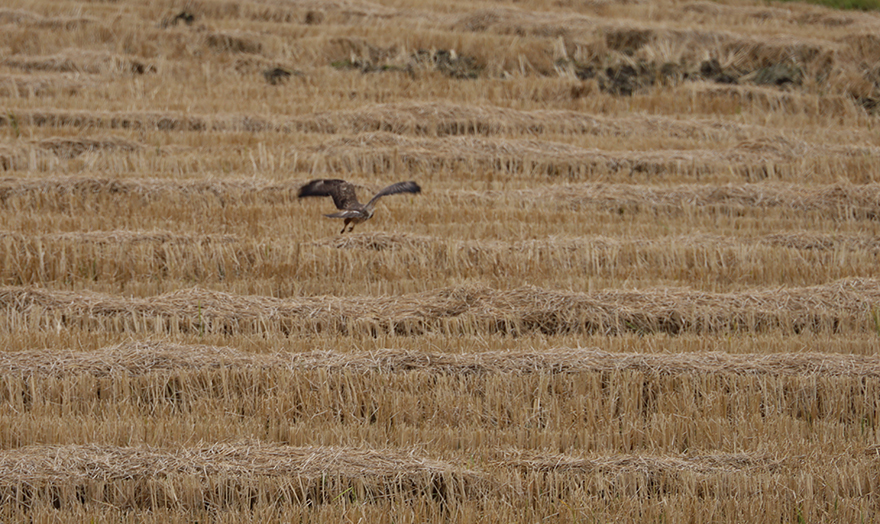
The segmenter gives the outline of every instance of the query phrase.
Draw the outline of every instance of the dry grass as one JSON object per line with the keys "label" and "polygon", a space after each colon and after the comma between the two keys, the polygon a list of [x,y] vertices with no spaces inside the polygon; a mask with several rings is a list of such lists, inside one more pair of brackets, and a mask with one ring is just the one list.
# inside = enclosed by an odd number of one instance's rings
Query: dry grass
{"label": "dry grass", "polygon": [[[201,440],[215,441],[218,430],[230,438],[251,438],[300,446],[341,444],[382,448],[419,446],[439,457],[489,456],[506,447],[573,453],[592,451],[607,453],[650,451],[665,454],[693,450],[773,452],[785,456],[822,450],[846,456],[873,443],[872,425],[878,409],[876,358],[829,354],[724,356],[714,353],[667,355],[610,354],[595,350],[553,349],[548,354],[488,352],[475,356],[381,350],[359,355],[336,352],[248,355],[232,348],[160,344],[129,344],[76,354],[61,352],[58,363],[50,360],[52,350],[26,351],[4,360],[1,415],[10,422],[0,433],[3,446],[18,447],[32,437],[47,443],[145,444],[166,448]],[[492,445],[471,447],[487,437],[485,425],[491,425]],[[829,442],[845,438],[851,445],[844,451]],[[718,442],[718,434],[736,429],[726,442]]]}
{"label": "dry grass", "polygon": [[0,96],[8,98],[17,98],[40,97],[63,95],[71,96],[79,92],[85,87],[93,83],[83,79],[70,78],[66,75],[49,73],[41,74],[25,73],[27,74],[14,74],[0,75]]}
{"label": "dry grass", "polygon": [[[371,104],[351,110],[315,112],[290,118],[258,114],[213,113],[209,115],[187,114],[172,112],[57,112],[30,110],[13,112],[20,124],[38,127],[72,127],[80,129],[152,129],[166,131],[218,131],[223,132],[246,131],[263,131],[332,134],[383,132],[399,135],[442,137],[457,136],[513,137],[549,135],[633,138],[649,137],[661,133],[667,138],[683,138],[713,141],[737,141],[764,136],[779,139],[779,130],[755,123],[743,124],[715,118],[683,119],[657,115],[628,115],[620,117],[587,114],[570,110],[519,110],[508,108],[444,102],[408,102],[404,103]],[[743,98],[749,90],[736,86],[716,86],[717,90],[738,90]],[[0,115],[2,124],[9,125],[9,115]],[[787,94],[765,89],[768,93]]]}
{"label": "dry grass", "polygon": [[[853,277],[880,278],[873,264],[879,248],[876,237],[862,233],[841,234],[775,233],[753,236],[673,235],[622,238],[611,236],[557,237],[529,240],[503,241],[456,240],[404,233],[359,233],[292,244],[281,239],[254,241],[239,235],[198,235],[157,231],[114,231],[68,232],[36,236],[0,231],[0,281],[5,285],[33,285],[118,293],[122,289],[135,296],[147,297],[195,285],[240,294],[282,297],[321,294],[399,294],[431,291],[438,287],[431,280],[442,277],[451,282],[477,281],[501,290],[516,288],[520,280],[549,290],[572,289],[632,288],[622,280],[639,274],[641,287],[683,285],[702,291],[739,292],[745,288],[813,285]],[[396,273],[408,276],[389,282]],[[339,282],[338,274],[346,275],[346,282]],[[385,273],[375,274],[377,265]]]}
{"label": "dry grass", "polygon": [[259,120],[251,121],[246,117],[237,117],[233,115],[203,118],[177,113],[158,112],[146,113],[107,113],[93,112],[18,111],[2,116],[1,124],[11,126],[13,116],[19,125],[38,127],[70,127],[78,129],[144,129],[160,131],[203,131],[207,130],[218,131],[257,131],[272,125],[268,122]]}
{"label": "dry grass", "polygon": [[[826,185],[782,184],[688,184],[661,186],[626,184],[586,183],[542,186],[534,189],[473,191],[449,191],[445,201],[463,207],[473,203],[502,205],[514,200],[519,206],[547,203],[575,208],[630,208],[634,211],[656,210],[671,214],[679,210],[704,207],[739,210],[777,208],[800,211],[819,211],[851,219],[874,219],[880,196],[880,184],[859,184],[839,183]],[[185,199],[218,203],[220,207],[238,204],[289,204],[296,201],[296,193],[304,178],[281,184],[243,179],[178,181],[145,178],[139,179],[79,177],[49,178],[28,179],[8,178],[0,180],[0,201],[12,209],[38,206],[51,211],[78,209],[95,205],[94,199],[109,201],[101,204],[109,207],[114,202],[131,205],[127,198],[139,204],[153,202],[167,209],[183,205]],[[66,145],[58,140],[59,147],[88,148],[88,144]],[[379,185],[371,185],[367,190],[375,190]],[[127,147],[119,144],[108,146],[103,147]],[[438,200],[436,195],[428,205]]]}
{"label": "dry grass", "polygon": [[598,333],[610,335],[626,332],[649,333],[744,333],[777,330],[785,334],[805,331],[843,333],[877,330],[875,304],[880,303],[880,282],[855,279],[814,287],[749,291],[737,293],[705,293],[676,288],[590,293],[568,293],[528,287],[504,291],[478,286],[450,288],[416,294],[384,297],[304,297],[285,300],[262,296],[243,296],[194,288],[142,299],[129,299],[87,292],[48,291],[34,288],[8,287],[0,289],[0,305],[5,311],[4,328],[65,326],[129,333],[224,333],[232,335],[256,333],[349,333],[418,335],[430,332],[450,335],[479,332],[513,335],[534,331],[547,334],[572,333]]}
{"label": "dry grass", "polygon": [[[8,0],[0,12],[0,429],[0,520],[15,522],[866,522],[878,520],[880,270],[877,112],[880,107],[880,17],[801,4],[529,0],[515,3],[330,1],[92,2]],[[338,235],[331,199],[297,199],[300,184],[318,177],[346,178],[362,197],[397,180],[417,180],[422,194],[388,196],[355,234]]]}
{"label": "dry grass", "polygon": [[[820,478],[821,471],[803,471],[800,465],[768,456],[741,454],[682,457],[620,456],[586,458],[515,452],[494,457],[489,466],[496,475],[512,483],[505,486],[481,486],[479,474],[410,453],[339,448],[295,448],[278,446],[217,444],[212,447],[165,452],[151,449],[89,446],[29,447],[3,453],[0,463],[4,506],[74,508],[87,500],[92,504],[131,510],[159,510],[194,511],[202,508],[217,510],[250,506],[253,511],[290,505],[308,507],[343,500],[351,504],[380,503],[389,498],[397,504],[411,504],[419,498],[436,499],[449,517],[470,499],[479,499],[487,493],[500,494],[507,503],[520,508],[516,499],[526,493],[548,488],[557,497],[567,492],[596,493],[603,496],[642,497],[644,491],[663,496],[686,495],[706,499],[730,490],[742,497],[760,497],[760,488],[748,484],[753,478],[773,483],[796,471],[801,479],[791,486],[803,489]],[[832,487],[826,482],[826,488],[847,500],[857,495],[861,488],[857,482],[843,482]],[[578,479],[582,484],[560,482],[559,473]],[[846,468],[851,465],[832,462],[824,467]],[[771,490],[780,494],[791,487],[783,485]],[[814,505],[824,509],[826,501],[814,501]],[[192,486],[206,486],[196,491]]]}
{"label": "dry grass", "polygon": [[94,74],[105,74],[113,72],[140,74],[155,72],[155,67],[126,57],[97,53],[66,52],[58,55],[21,58],[6,58],[0,64],[10,69],[25,72],[37,71],[42,72]]}
{"label": "dry grass", "polygon": [[296,121],[298,131],[333,134],[346,133],[388,132],[392,134],[442,137],[451,136],[521,136],[549,134],[633,137],[661,132],[671,137],[680,136],[700,137],[711,140],[728,139],[732,136],[743,138],[760,131],[760,126],[744,126],[729,122],[706,120],[683,120],[659,116],[633,115],[621,118],[611,118],[572,111],[552,110],[523,111],[510,108],[461,104],[439,101],[378,104],[347,111],[322,112],[300,117]]}
{"label": "dry grass", "polygon": [[414,140],[396,134],[381,132],[358,134],[356,138],[344,138],[322,144],[314,148],[316,158],[312,163],[320,162],[328,173],[383,173],[393,166],[398,170],[413,172],[447,171],[454,172],[494,171],[502,175],[514,174],[534,177],[549,177],[567,180],[594,179],[604,175],[637,175],[653,178],[671,173],[688,178],[709,178],[713,173],[723,172],[727,177],[730,170],[744,173],[747,177],[764,178],[772,170],[777,178],[793,172],[801,174],[805,160],[835,157],[835,166],[841,157],[868,158],[875,151],[870,148],[840,148],[829,150],[789,141],[781,137],[744,141],[726,150],[679,150],[618,152],[579,148],[565,144],[532,140],[493,140],[467,137]]}
{"label": "dry grass", "polygon": [[537,352],[490,351],[464,354],[426,353],[408,350],[382,350],[366,353],[319,351],[305,353],[256,355],[229,348],[198,345],[178,345],[162,343],[127,343],[92,351],[24,350],[0,355],[0,370],[8,376],[61,378],[86,374],[101,377],[118,375],[139,376],[157,373],[175,373],[205,370],[236,369],[275,369],[295,373],[299,370],[325,370],[336,373],[426,373],[458,376],[512,373],[517,374],[598,373],[638,372],[647,375],[754,375],[827,377],[880,378],[880,360],[875,356],[813,353],[730,354],[720,352],[671,354],[611,353],[595,349],[553,349]]}
{"label": "dry grass", "polygon": [[657,187],[616,184],[585,184],[577,186],[566,186],[518,191],[525,198],[556,198],[572,206],[618,207],[655,209],[670,213],[691,207],[712,207],[733,209],[762,208],[782,208],[800,211],[811,211],[818,210],[845,218],[849,217],[873,219],[880,199],[880,186],[873,184],[837,184],[826,186],[783,184],[732,184],[717,186],[707,184]]}
{"label": "dry grass", "polygon": [[[543,134],[605,136],[643,136],[661,132],[671,136],[701,138],[709,140],[745,138],[761,132],[773,133],[756,125],[746,126],[721,121],[703,120],[682,121],[662,116],[632,116],[624,119],[589,115],[573,111],[548,110],[524,111],[511,109],[439,102],[411,102],[405,103],[371,105],[350,111],[321,112],[289,118],[272,117],[262,114],[245,115],[223,114],[198,115],[173,112],[71,112],[27,110],[12,113],[20,124],[37,127],[91,129],[136,129],[201,132],[268,131],[330,134],[376,132],[380,131],[403,135],[454,136],[466,135],[487,136],[509,136]],[[1,115],[0,124],[9,125],[9,115]]]}
{"label": "dry grass", "polygon": [[[394,450],[379,451],[339,448],[295,448],[278,446],[217,444],[203,449],[186,449],[170,452],[145,448],[124,448],[89,446],[29,447],[3,452],[0,462],[0,498],[4,506],[15,505],[30,507],[45,505],[66,508],[84,503],[134,509],[172,508],[184,512],[207,507],[216,509],[260,505],[317,505],[343,499],[368,502],[390,498],[407,500],[424,497],[449,504],[478,490],[479,476],[439,461]],[[203,491],[193,491],[192,486],[205,486]]]}
{"label": "dry grass", "polygon": [[[606,505],[608,496],[632,503],[648,498],[687,499],[693,511],[707,511],[724,494],[735,496],[738,504],[725,510],[751,515],[767,514],[758,507],[773,499],[780,514],[849,515],[873,506],[864,496],[877,474],[876,447],[855,435],[877,412],[878,363],[876,356],[809,354],[742,355],[708,354],[676,355],[613,354],[595,350],[567,349],[536,353],[428,354],[394,350],[359,354],[332,352],[256,356],[221,347],[127,344],[92,352],[33,351],[7,355],[3,363],[3,416],[17,423],[0,433],[3,443],[35,432],[34,424],[55,421],[41,431],[42,441],[77,440],[84,430],[98,432],[90,444],[51,444],[12,447],[0,453],[0,485],[5,511],[37,512],[51,506],[70,513],[97,505],[123,509],[197,513],[200,509],[265,511],[340,505],[395,505],[421,512],[454,515],[460,511],[493,512],[496,503],[533,515],[548,514],[561,497],[583,511],[616,514],[620,509]],[[176,439],[198,439],[221,426],[234,427],[239,440],[194,446]],[[841,426],[852,448],[817,450],[815,442],[842,437]],[[270,431],[281,444],[252,441],[267,417],[272,419]],[[340,437],[337,431],[358,431],[357,446],[327,445]],[[734,443],[712,444],[718,433],[735,429]],[[478,446],[487,425],[492,427],[493,445]],[[127,430],[113,425],[120,413],[129,413]],[[365,396],[363,385],[378,382],[383,388]],[[754,435],[780,435],[781,440],[757,442]],[[276,408],[284,411],[283,423],[269,413]],[[172,431],[154,432],[152,420]],[[64,427],[64,421],[79,421],[79,428]],[[202,423],[180,434],[196,418]],[[810,505],[805,506],[801,494],[810,493]]]}
{"label": "dry grass", "polygon": [[[333,352],[255,356],[223,347],[127,344],[92,352],[33,351],[7,355],[3,363],[3,416],[24,424],[15,431],[29,431],[25,419],[62,421],[78,418],[75,414],[143,412],[133,428],[100,428],[99,444],[63,444],[15,447],[0,454],[0,483],[7,510],[34,512],[53,506],[69,513],[96,505],[136,510],[196,512],[200,509],[264,511],[343,504],[384,506],[386,501],[427,512],[426,503],[443,512],[492,511],[496,502],[539,515],[551,510],[546,493],[572,501],[583,511],[618,511],[602,502],[610,495],[633,503],[646,497],[689,498],[692,510],[705,511],[724,493],[736,495],[740,512],[766,515],[750,505],[775,500],[782,515],[798,512],[827,516],[842,499],[864,512],[863,494],[877,474],[876,446],[861,444],[845,452],[817,453],[811,441],[838,435],[841,426],[876,417],[877,357],[819,354],[732,355],[718,354],[666,355],[612,354],[594,350],[567,349],[536,353],[424,354],[396,350],[357,354]],[[156,418],[164,427],[184,428],[190,415],[203,420],[193,439],[209,426],[234,424],[246,440],[260,430],[232,419],[213,420],[214,408],[230,413],[263,412],[262,401],[285,411],[287,423],[270,430],[294,445],[242,441],[203,445],[110,444],[114,438],[141,440]],[[327,446],[339,435],[315,433],[313,423],[302,426],[303,417],[324,420],[324,428],[360,428],[360,447]],[[737,426],[737,451],[701,451],[715,431]],[[777,447],[755,443],[753,435],[779,432],[798,437]],[[80,429],[57,430],[43,440],[70,439],[95,422],[80,415]],[[495,446],[460,447],[463,442],[477,442],[487,422],[494,426]],[[362,385],[379,380],[383,393],[361,397]],[[517,398],[527,411],[511,409],[509,398]],[[442,459],[423,450],[426,437]],[[698,391],[716,391],[723,397],[693,395]],[[803,506],[802,493],[811,493],[811,506]],[[546,447],[522,446],[532,438]],[[682,416],[694,421],[681,432]],[[244,418],[261,425],[261,414]],[[175,430],[159,439],[181,438]],[[13,437],[11,426],[0,437]]]}

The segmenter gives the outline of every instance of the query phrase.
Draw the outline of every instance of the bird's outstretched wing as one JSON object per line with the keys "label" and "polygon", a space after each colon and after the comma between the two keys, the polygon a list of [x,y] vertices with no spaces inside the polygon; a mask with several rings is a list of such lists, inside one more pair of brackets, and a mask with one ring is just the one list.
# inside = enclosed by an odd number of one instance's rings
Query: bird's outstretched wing
{"label": "bird's outstretched wing", "polygon": [[331,196],[336,207],[343,210],[353,208],[359,204],[355,193],[355,189],[353,185],[345,181],[337,179],[318,179],[309,182],[300,188],[298,195],[299,198],[316,196]]}
{"label": "bird's outstretched wing", "polygon": [[399,182],[386,187],[377,193],[369,202],[366,207],[371,208],[381,197],[393,194],[402,193],[420,193],[421,189],[419,185],[412,181],[406,181],[402,182]]}
{"label": "bird's outstretched wing", "polygon": [[332,218],[362,218],[366,215],[363,211],[357,210],[343,210],[338,212],[330,214],[325,214],[324,216]]}

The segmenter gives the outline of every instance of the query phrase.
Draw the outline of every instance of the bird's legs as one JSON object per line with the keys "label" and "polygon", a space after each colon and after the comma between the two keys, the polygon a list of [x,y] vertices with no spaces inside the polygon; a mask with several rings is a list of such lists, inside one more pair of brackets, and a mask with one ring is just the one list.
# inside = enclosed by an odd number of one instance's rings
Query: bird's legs
{"label": "bird's legs", "polygon": [[[347,227],[349,233],[353,232],[354,227],[363,221],[357,217],[346,217],[344,223],[342,230],[339,234],[344,234]],[[349,226],[350,223],[350,228]]]}

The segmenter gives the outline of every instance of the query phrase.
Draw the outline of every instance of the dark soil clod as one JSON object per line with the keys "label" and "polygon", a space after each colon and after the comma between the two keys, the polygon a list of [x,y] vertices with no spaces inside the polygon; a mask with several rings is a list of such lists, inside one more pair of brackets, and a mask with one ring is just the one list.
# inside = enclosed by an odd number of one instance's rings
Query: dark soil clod
{"label": "dark soil clod", "polygon": [[293,71],[279,67],[264,70],[262,73],[267,82],[273,85],[276,85],[285,81],[292,76],[302,76],[302,73],[298,71]]}

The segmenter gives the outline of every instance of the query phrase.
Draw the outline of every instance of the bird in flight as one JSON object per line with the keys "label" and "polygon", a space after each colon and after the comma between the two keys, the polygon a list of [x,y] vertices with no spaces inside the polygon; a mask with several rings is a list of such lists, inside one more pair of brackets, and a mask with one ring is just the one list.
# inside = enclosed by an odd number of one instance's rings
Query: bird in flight
{"label": "bird in flight", "polygon": [[380,191],[366,204],[361,204],[357,199],[354,185],[343,180],[335,179],[318,179],[309,182],[301,187],[298,194],[298,198],[317,196],[332,196],[335,206],[341,211],[324,216],[332,218],[344,218],[345,220],[341,234],[345,232],[346,228],[351,224],[349,232],[353,230],[354,226],[369,219],[373,216],[375,204],[383,196],[400,193],[420,193],[421,189],[419,185],[412,181],[399,182],[386,187]]}

